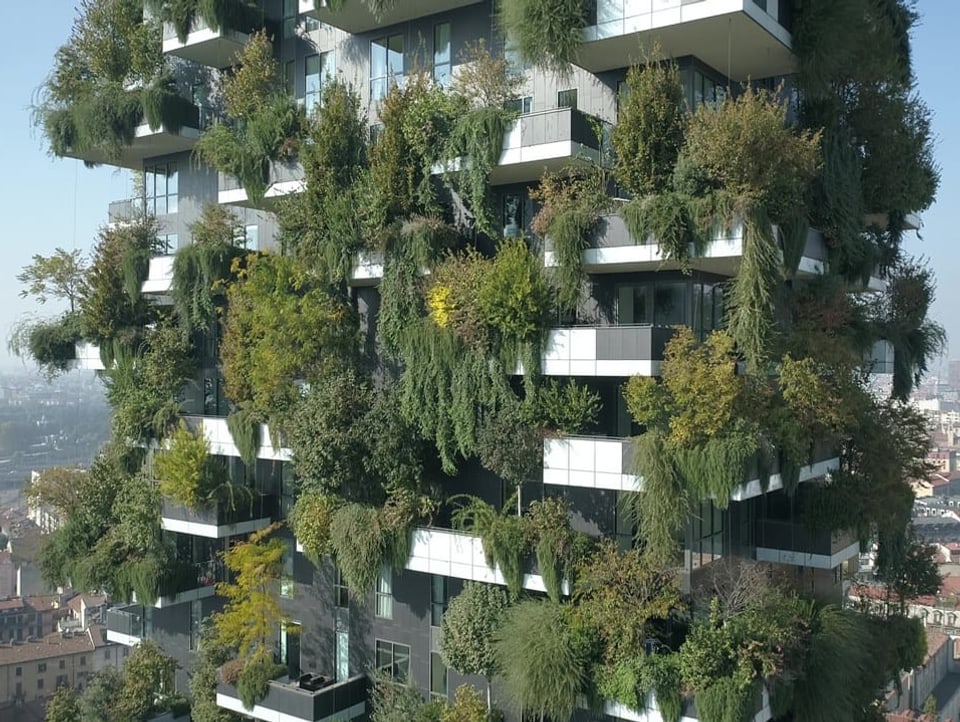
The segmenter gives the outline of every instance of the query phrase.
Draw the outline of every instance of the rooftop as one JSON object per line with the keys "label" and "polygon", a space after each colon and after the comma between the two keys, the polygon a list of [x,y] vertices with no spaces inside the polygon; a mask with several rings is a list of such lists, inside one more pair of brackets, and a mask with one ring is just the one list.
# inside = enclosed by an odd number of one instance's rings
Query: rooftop
{"label": "rooftop", "polygon": [[0,646],[0,666],[73,655],[93,651],[97,648],[106,645],[100,630],[92,627],[86,632],[71,636],[63,636],[59,633],[50,634],[40,640],[11,646]]}

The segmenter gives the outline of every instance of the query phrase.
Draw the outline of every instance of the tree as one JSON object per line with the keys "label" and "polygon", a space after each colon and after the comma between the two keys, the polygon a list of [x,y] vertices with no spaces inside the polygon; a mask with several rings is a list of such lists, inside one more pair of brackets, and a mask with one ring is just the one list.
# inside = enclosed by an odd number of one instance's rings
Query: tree
{"label": "tree", "polygon": [[253,658],[256,653],[272,648],[273,639],[282,616],[278,598],[278,586],[282,570],[284,547],[282,540],[271,536],[280,526],[274,524],[251,535],[248,541],[236,545],[224,553],[224,563],[234,574],[235,582],[217,584],[217,593],[228,600],[224,610],[213,615],[218,643],[238,651],[240,658]]}
{"label": "tree", "polygon": [[491,709],[491,680],[497,670],[496,656],[493,644],[493,636],[499,627],[508,604],[507,596],[500,587],[481,583],[467,582],[459,595],[450,601],[441,623],[440,649],[444,663],[463,674],[478,674],[487,680],[487,708]]}
{"label": "tree", "polygon": [[80,699],[79,704],[80,715],[76,719],[100,722],[131,722],[130,718],[119,717],[115,712],[114,706],[123,689],[123,674],[115,667],[106,667],[96,674],[92,679]]}
{"label": "tree", "polygon": [[62,516],[69,517],[73,512],[80,500],[83,478],[87,471],[79,468],[58,466],[47,468],[24,483],[23,494],[29,504],[42,505],[51,507]]}
{"label": "tree", "polygon": [[165,698],[174,693],[174,675],[178,665],[174,659],[162,653],[160,648],[153,640],[146,640],[136,647],[123,669],[123,686],[118,695],[112,702],[112,710],[118,720],[146,720],[160,712]]}
{"label": "tree", "polygon": [[440,722],[488,722],[490,716],[489,698],[485,706],[482,696],[474,686],[466,684],[460,686],[456,689],[453,704],[446,707],[440,717]]}
{"label": "tree", "polygon": [[205,624],[201,629],[197,657],[190,680],[191,702],[190,716],[193,722],[239,722],[240,717],[217,706],[216,701],[216,691],[218,676],[218,668],[230,659],[231,650],[217,641],[214,627]]}
{"label": "tree", "polygon": [[880,579],[886,583],[889,599],[891,592],[898,603],[899,615],[904,616],[906,612],[906,606],[909,601],[924,596],[936,596],[939,592],[943,579],[939,571],[935,556],[936,548],[917,540],[911,530],[908,546],[902,558],[898,558],[880,573]]}
{"label": "tree", "polygon": [[17,280],[26,286],[20,293],[21,298],[32,296],[43,305],[50,298],[67,300],[70,312],[74,312],[84,288],[84,279],[87,267],[80,251],[76,250],[70,252],[58,247],[51,256],[34,255],[32,262],[17,275]]}
{"label": "tree", "polygon": [[73,688],[67,687],[60,687],[47,704],[44,719],[45,722],[77,722],[80,718],[80,710],[78,694]]}

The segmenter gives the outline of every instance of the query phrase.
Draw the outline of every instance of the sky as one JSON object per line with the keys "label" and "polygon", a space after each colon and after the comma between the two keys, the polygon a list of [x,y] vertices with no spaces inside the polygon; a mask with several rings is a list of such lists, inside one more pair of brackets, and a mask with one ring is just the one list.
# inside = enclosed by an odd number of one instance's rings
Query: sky
{"label": "sky", "polygon": [[[6,170],[0,183],[0,218],[4,218],[6,245],[0,272],[0,369],[21,364],[6,351],[6,339],[17,320],[29,315],[52,316],[63,310],[52,302],[40,307],[34,300],[19,298],[20,285],[15,276],[36,254],[49,255],[57,248],[90,250],[99,227],[106,222],[108,203],[132,196],[130,173],[109,168],[86,169],[80,161],[54,159],[48,154],[40,131],[32,126],[30,109],[36,90],[45,79],[57,47],[68,37],[74,14],[74,0],[46,0],[39,23],[34,2],[9,2],[7,27],[20,30],[8,33],[0,45],[0,68],[6,78],[4,96],[0,104],[0,150]],[[910,233],[903,246],[908,254],[925,257],[936,272],[938,283],[937,299],[931,315],[946,328],[954,353],[960,357],[960,273],[960,244],[954,246],[950,240],[960,200],[960,132],[950,124],[960,116],[960,97],[956,90],[956,74],[950,60],[960,24],[960,4],[952,0],[919,0],[921,19],[913,38],[914,69],[920,93],[933,111],[937,159],[942,171],[937,203],[922,214],[923,227],[919,235]]]}

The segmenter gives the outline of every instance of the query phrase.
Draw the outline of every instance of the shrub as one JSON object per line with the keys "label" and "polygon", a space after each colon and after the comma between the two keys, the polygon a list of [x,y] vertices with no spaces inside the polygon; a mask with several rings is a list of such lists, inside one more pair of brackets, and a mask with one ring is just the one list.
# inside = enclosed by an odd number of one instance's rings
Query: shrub
{"label": "shrub", "polygon": [[307,491],[299,496],[290,515],[289,522],[298,542],[302,544],[307,554],[315,561],[330,553],[331,541],[331,528],[333,517],[337,509],[337,502],[333,497]]}
{"label": "shrub", "polygon": [[489,273],[480,288],[479,303],[487,323],[499,332],[505,343],[517,344],[535,339],[542,329],[550,303],[550,294],[542,269],[542,263],[529,249],[524,239],[506,239],[500,244]]}
{"label": "shrub", "polygon": [[646,66],[629,68],[626,79],[626,86],[620,97],[619,116],[611,138],[615,154],[614,174],[619,184],[636,196],[660,193],[669,187],[677,160],[684,141],[685,115],[685,103],[679,71],[673,62],[652,62]]}
{"label": "shrub", "polygon": [[382,509],[351,503],[338,508],[332,516],[330,527],[330,545],[339,566],[350,588],[360,594],[364,594],[372,589],[379,573],[385,565],[395,569],[403,569],[409,556],[411,519],[394,520]]}
{"label": "shrub", "polygon": [[767,92],[754,90],[748,87],[742,94],[715,107],[705,104],[698,107],[687,126],[684,156],[695,164],[710,183],[727,191],[737,198],[743,207],[762,207],[774,222],[783,221],[793,216],[797,208],[803,207],[808,186],[820,165],[820,134],[809,131],[796,131],[786,124],[786,105]]}
{"label": "shrub", "polygon": [[272,656],[266,652],[262,652],[250,658],[245,662],[236,682],[237,691],[244,708],[250,710],[268,694],[270,681],[284,674],[287,670],[286,666],[274,662]]}
{"label": "shrub", "polygon": [[40,368],[45,377],[50,378],[68,370],[70,361],[76,357],[76,343],[82,339],[80,314],[68,312],[57,319],[45,322],[28,323],[11,336],[10,348],[18,355],[28,354]]}
{"label": "shrub", "polygon": [[204,435],[190,431],[182,421],[170,438],[166,449],[158,452],[154,460],[154,471],[162,494],[192,509],[200,508],[223,493],[230,482],[226,469],[210,452],[210,446]]}
{"label": "shrub", "polygon": [[540,416],[547,427],[561,433],[574,435],[586,432],[595,427],[601,408],[600,395],[585,385],[579,384],[571,378],[564,383],[551,379],[541,386],[538,392],[537,402]]}

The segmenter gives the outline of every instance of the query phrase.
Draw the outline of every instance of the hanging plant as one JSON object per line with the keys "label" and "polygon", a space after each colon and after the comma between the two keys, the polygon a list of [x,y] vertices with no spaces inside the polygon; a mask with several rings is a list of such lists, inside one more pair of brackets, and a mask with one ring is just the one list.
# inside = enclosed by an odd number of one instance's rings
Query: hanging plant
{"label": "hanging plant", "polygon": [[588,3],[583,0],[503,0],[499,5],[498,11],[501,26],[509,42],[515,46],[524,62],[537,65],[557,74],[567,74],[571,63],[575,63],[582,41],[583,31],[588,22]]}

